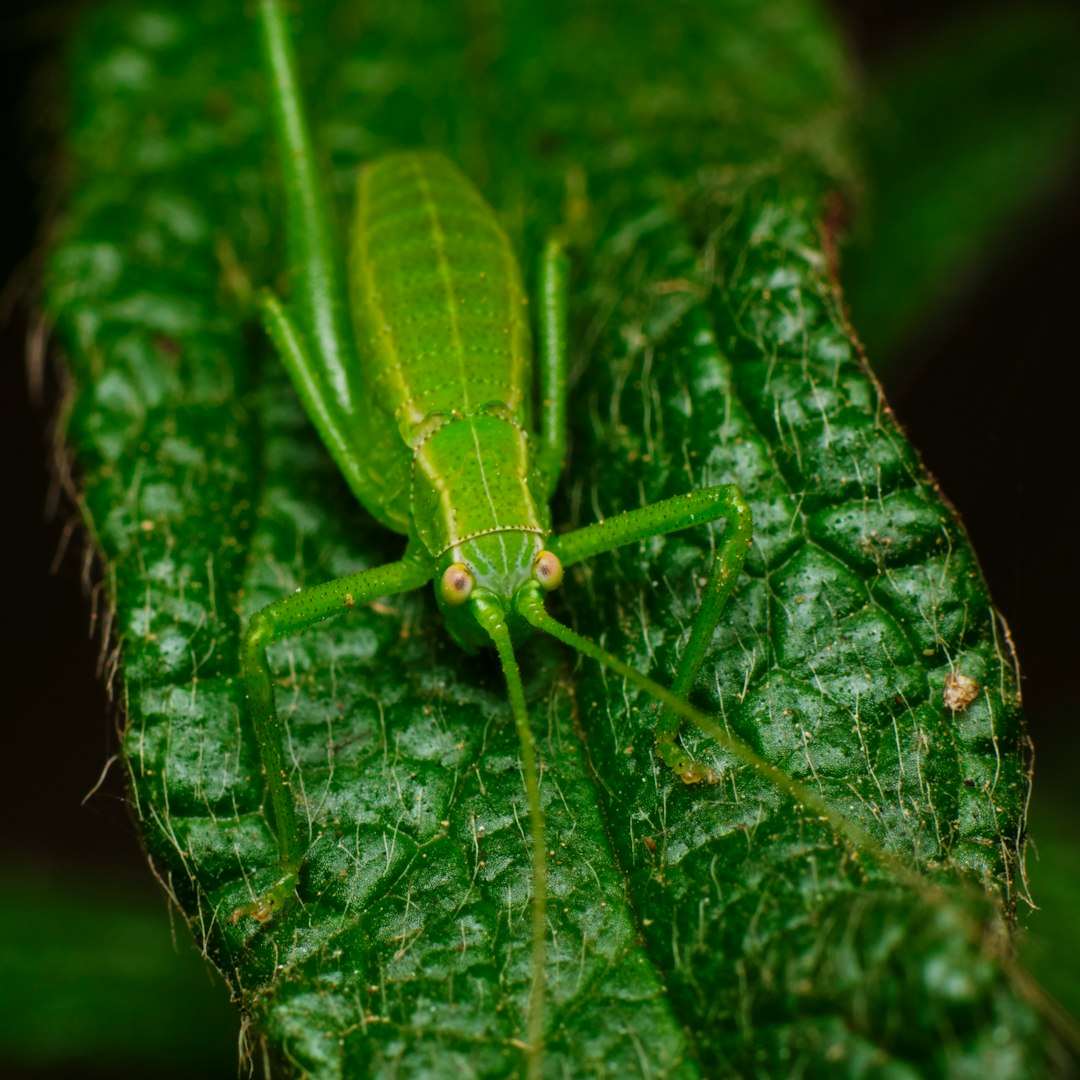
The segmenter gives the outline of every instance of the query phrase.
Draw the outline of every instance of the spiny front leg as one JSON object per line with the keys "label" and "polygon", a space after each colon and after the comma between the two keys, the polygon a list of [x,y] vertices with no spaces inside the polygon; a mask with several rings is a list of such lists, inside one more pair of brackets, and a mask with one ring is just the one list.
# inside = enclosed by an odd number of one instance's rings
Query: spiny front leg
{"label": "spiny front leg", "polygon": [[244,681],[249,714],[252,721],[269,793],[279,857],[279,876],[267,892],[235,910],[230,918],[234,922],[246,914],[264,922],[291,896],[295,889],[307,844],[298,827],[289,771],[286,764],[283,724],[275,706],[273,686],[266,651],[269,645],[356,605],[418,588],[431,579],[433,572],[430,564],[408,556],[404,560],[337,579],[284,597],[253,614],[244,634],[240,654],[240,669]]}
{"label": "spiny front leg", "polygon": [[[672,691],[686,701],[702,664],[717,623],[740,575],[752,538],[752,513],[740,489],[734,485],[722,485],[699,490],[635,510],[556,538],[551,545],[565,567],[623,545],[723,518],[728,523],[718,542],[710,574],[689,641],[679,663]],[[661,710],[656,727],[657,748],[661,758],[689,784],[713,778],[712,770],[691,758],[678,741],[681,720],[677,712],[665,705]]]}

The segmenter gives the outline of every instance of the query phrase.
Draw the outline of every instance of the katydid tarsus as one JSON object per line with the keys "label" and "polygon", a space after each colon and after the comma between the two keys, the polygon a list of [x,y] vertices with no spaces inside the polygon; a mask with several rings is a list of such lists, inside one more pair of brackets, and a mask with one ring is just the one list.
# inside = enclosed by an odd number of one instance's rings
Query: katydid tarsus
{"label": "katydid tarsus", "polygon": [[[402,559],[279,599],[253,616],[244,633],[240,665],[269,790],[281,875],[270,889],[234,914],[265,919],[294,894],[305,854],[266,654],[269,644],[355,606],[433,582],[450,636],[469,651],[493,643],[504,673],[519,738],[531,833],[533,971],[528,1012],[530,1073],[538,1071],[543,1037],[543,980],[546,928],[546,857],[538,762],[512,641],[531,628],[542,630],[623,673],[662,700],[655,743],[660,757],[689,783],[706,778],[710,771],[689,756],[677,740],[682,715],[700,716],[684,705],[752,539],[750,510],[734,485],[703,488],[556,537],[547,504],[557,485],[565,454],[568,260],[560,241],[548,240],[539,260],[537,309],[539,393],[536,402],[528,310],[516,257],[494,213],[455,166],[435,152],[399,152],[361,169],[346,292],[343,262],[333,242],[330,211],[316,169],[287,27],[277,0],[260,0],[259,21],[273,89],[275,134],[280,145],[292,277],[287,305],[268,294],[263,304],[266,326],[308,414],[359,501],[383,524],[408,536]],[[545,610],[543,595],[560,584],[565,568],[628,543],[724,519],[702,602],[669,692],[555,621]]]}

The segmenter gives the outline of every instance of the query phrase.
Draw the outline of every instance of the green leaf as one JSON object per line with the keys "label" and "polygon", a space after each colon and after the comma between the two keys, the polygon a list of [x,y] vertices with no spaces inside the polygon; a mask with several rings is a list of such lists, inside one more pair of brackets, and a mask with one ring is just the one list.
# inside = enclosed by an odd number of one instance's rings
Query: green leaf
{"label": "green leaf", "polygon": [[877,371],[887,375],[918,363],[906,346],[925,333],[986,274],[987,267],[1027,235],[1054,225],[1037,210],[1064,185],[1080,154],[1080,21],[1073,7],[1033,4],[996,9],[976,9],[930,40],[900,48],[873,74],[871,99],[863,125],[867,195],[862,201],[854,245],[846,256],[843,277],[853,317]]}
{"label": "green leaf", "polygon": [[[358,164],[392,148],[442,148],[482,186],[526,255],[585,190],[591,239],[578,257],[572,303],[575,349],[571,460],[555,513],[561,529],[707,482],[738,481],[754,504],[755,547],[694,699],[874,838],[857,848],[765,779],[691,731],[685,737],[723,776],[715,786],[686,787],[653,757],[650,704],[621,682],[542,640],[522,652],[541,756],[551,858],[546,1074],[583,1076],[850,1075],[1038,1076],[1065,1054],[1036,994],[1010,961],[1007,926],[1020,896],[1028,758],[1012,658],[966,537],[893,422],[843,320],[822,232],[828,197],[853,171],[845,136],[849,85],[833,29],[809,4],[436,3],[305,4],[299,52],[345,218]],[[125,759],[148,853],[285,1076],[507,1076],[519,1071],[529,973],[529,845],[516,739],[497,662],[453,647],[426,592],[349,613],[271,650],[291,758],[312,831],[297,902],[258,930],[228,916],[275,875],[275,850],[235,659],[241,617],[292,589],[396,558],[402,546],[351,499],[252,320],[250,287],[281,276],[281,213],[265,128],[267,87],[254,64],[254,30],[234,4],[110,5],[88,18],[71,64],[73,192],[48,279],[48,305],[76,384],[67,434],[82,473],[85,516],[104,558],[122,654]],[[704,530],[656,540],[570,574],[559,603],[575,624],[642,668],[668,679],[690,627],[712,537]]]}

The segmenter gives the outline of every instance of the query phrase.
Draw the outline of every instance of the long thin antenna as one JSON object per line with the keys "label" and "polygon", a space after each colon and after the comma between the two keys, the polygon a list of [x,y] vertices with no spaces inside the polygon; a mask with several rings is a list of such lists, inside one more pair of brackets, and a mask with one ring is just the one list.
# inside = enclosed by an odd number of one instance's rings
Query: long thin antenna
{"label": "long thin antenna", "polygon": [[[533,626],[613,670],[671,708],[712,738],[716,743],[773,782],[806,809],[817,814],[857,850],[873,855],[892,870],[900,881],[917,891],[929,902],[943,906],[949,903],[950,889],[913,869],[900,855],[887,849],[860,826],[833,808],[818,794],[761,757],[744,741],[726,731],[709,716],[590,640],[567,627],[548,614],[539,591],[523,589],[515,597],[515,610]],[[1046,1012],[1054,1029],[1070,1047],[1080,1048],[1080,1032],[1069,1015],[1016,961],[1007,941],[1000,938],[997,948],[984,923],[959,909],[969,941],[1001,962],[1025,998]],[[956,891],[985,900],[987,894],[970,880],[961,878],[954,886]]]}
{"label": "long thin antenna", "polygon": [[[651,679],[589,639],[575,632],[551,616],[547,611],[540,596],[533,592],[523,590],[517,597],[516,610],[532,625],[621,675],[679,714],[713,739],[716,743],[787,793],[799,804],[828,821],[835,831],[858,849],[873,853],[893,863],[899,862],[897,857],[885,851],[879,842],[861,827],[836,810],[820,795],[759,755],[743,740],[731,734],[705,713],[691,705],[668,688]],[[913,877],[920,877],[908,870]]]}
{"label": "long thin antenna", "polygon": [[543,1061],[547,916],[547,852],[544,816],[540,800],[539,779],[534,738],[529,720],[523,687],[504,613],[494,605],[477,605],[477,614],[495,645],[506,680],[521,751],[523,773],[528,805],[532,847],[533,893],[532,904],[532,976],[527,1012],[527,1075],[530,1080],[541,1080]]}

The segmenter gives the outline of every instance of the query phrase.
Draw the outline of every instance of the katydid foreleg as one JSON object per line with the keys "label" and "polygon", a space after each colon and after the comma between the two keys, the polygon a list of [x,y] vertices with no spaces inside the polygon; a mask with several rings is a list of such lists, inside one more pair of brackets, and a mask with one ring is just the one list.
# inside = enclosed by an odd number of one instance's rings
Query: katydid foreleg
{"label": "katydid foreleg", "polygon": [[[733,484],[701,489],[634,510],[558,537],[551,545],[564,567],[624,545],[724,518],[727,524],[718,541],[712,567],[689,640],[681,658],[671,691],[682,699],[687,698],[701,666],[714,631],[743,566],[752,536],[752,513],[740,489]],[[683,719],[669,706],[664,706],[656,725],[657,750],[663,760],[689,784],[711,778],[711,770],[692,759],[676,740]]]}
{"label": "katydid foreleg", "polygon": [[329,618],[353,606],[420,587],[432,577],[431,565],[408,556],[404,559],[295,592],[261,609],[250,619],[241,644],[240,667],[245,686],[249,710],[268,784],[279,854],[279,875],[273,886],[253,902],[235,909],[233,921],[246,914],[264,922],[293,893],[306,848],[295,815],[294,800],[285,756],[283,727],[275,702],[266,649],[272,643]]}

